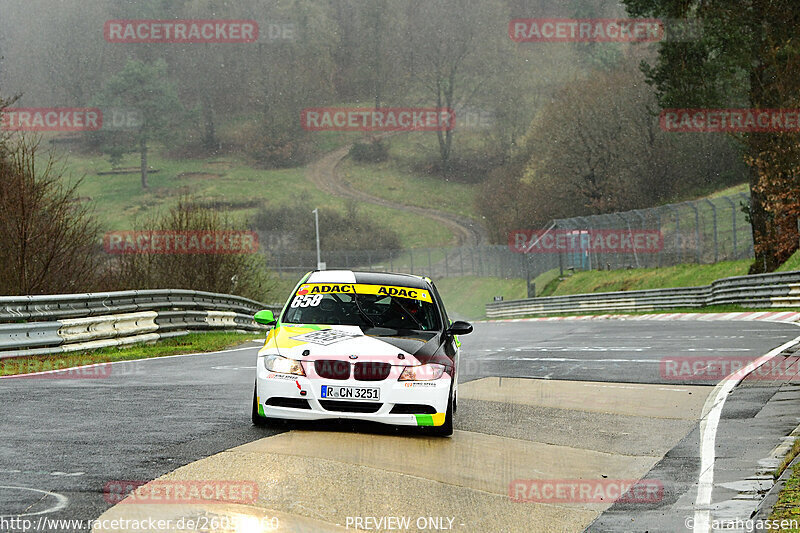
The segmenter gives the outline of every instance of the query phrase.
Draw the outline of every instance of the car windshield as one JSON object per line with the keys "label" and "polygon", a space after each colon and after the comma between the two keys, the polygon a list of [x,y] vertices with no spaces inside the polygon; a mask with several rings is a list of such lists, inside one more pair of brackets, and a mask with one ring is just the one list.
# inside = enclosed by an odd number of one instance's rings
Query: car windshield
{"label": "car windshield", "polygon": [[[292,298],[283,319],[284,323],[336,325],[353,325],[368,328],[378,328],[432,331],[440,329],[439,315],[428,291],[393,287],[385,287],[374,285],[363,287],[356,293],[352,291],[352,286],[343,286],[347,292],[313,292],[309,289],[300,288]],[[402,291],[425,299],[398,295]],[[382,291],[376,294],[367,293]]]}

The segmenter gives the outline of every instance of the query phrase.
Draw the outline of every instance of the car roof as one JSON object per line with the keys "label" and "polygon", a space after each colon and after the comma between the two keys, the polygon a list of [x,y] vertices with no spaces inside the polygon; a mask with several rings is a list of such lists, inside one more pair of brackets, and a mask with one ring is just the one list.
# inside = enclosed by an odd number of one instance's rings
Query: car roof
{"label": "car roof", "polygon": [[429,289],[428,279],[418,276],[409,274],[342,270],[312,271],[305,283],[352,283],[382,285],[393,286],[401,286],[413,288]]}

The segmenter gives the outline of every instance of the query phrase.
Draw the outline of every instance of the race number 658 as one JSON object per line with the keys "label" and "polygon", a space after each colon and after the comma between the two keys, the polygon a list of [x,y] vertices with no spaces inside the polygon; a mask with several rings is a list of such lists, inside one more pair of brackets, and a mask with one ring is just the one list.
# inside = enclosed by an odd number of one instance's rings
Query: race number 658
{"label": "race number 658", "polygon": [[313,295],[297,295],[293,300],[290,306],[291,308],[306,307],[315,307],[319,305],[323,296],[322,294],[317,294]]}

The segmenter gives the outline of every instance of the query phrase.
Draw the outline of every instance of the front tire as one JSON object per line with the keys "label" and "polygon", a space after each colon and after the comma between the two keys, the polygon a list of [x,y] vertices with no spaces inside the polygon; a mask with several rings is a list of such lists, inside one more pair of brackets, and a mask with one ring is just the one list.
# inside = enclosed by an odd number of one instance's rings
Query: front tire
{"label": "front tire", "polygon": [[447,437],[452,436],[453,432],[453,407],[454,401],[452,391],[448,399],[448,404],[444,423],[440,426],[436,426],[432,428],[433,434],[438,436]]}
{"label": "front tire", "polygon": [[252,412],[251,416],[253,425],[260,427],[264,427],[268,425],[268,421],[266,417],[261,416],[258,411],[257,388],[257,382],[254,386],[254,390],[252,404]]}

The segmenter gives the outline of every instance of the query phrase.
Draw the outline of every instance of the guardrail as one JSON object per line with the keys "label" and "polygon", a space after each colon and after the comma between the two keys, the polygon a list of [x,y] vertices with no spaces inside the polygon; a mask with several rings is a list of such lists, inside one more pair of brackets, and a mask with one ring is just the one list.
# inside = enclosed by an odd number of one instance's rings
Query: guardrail
{"label": "guardrail", "polygon": [[739,305],[745,307],[787,307],[800,306],[800,271],[731,277],[718,280],[707,286],[572,295],[514,300],[486,304],[487,318],[514,318],[528,315],[573,312],[614,311],[647,311],[657,309],[700,308],[712,305]]}
{"label": "guardrail", "polygon": [[278,306],[268,305],[242,297],[200,291],[160,289],[60,295],[0,297],[0,359],[30,355],[45,355],[152,341],[164,338],[188,334],[192,331],[227,330],[266,331],[266,327],[253,322],[252,314],[261,309],[281,310]]}

